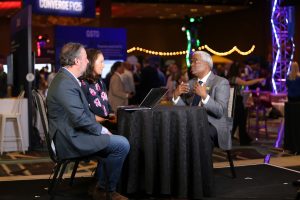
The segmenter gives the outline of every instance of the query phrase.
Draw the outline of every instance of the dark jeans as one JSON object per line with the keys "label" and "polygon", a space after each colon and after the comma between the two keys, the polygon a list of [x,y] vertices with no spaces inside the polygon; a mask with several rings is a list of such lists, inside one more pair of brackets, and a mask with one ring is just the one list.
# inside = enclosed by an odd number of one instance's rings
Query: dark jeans
{"label": "dark jeans", "polygon": [[[111,135],[109,144],[105,149],[101,150],[98,154],[106,157],[105,162],[106,166],[109,185],[109,191],[114,191],[116,190],[116,186],[120,177],[121,172],[124,161],[129,151],[130,147],[128,140],[124,137],[119,135]],[[99,163],[98,166],[97,172],[98,176],[98,184],[103,190],[105,187],[105,182],[106,184],[105,177],[103,171],[103,163]]]}

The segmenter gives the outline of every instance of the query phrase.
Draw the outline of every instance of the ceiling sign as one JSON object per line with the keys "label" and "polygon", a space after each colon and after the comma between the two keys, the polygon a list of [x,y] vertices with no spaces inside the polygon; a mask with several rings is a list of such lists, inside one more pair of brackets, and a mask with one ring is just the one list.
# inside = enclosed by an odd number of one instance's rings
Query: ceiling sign
{"label": "ceiling sign", "polygon": [[69,16],[80,17],[94,18],[95,16],[95,0],[23,0],[23,1],[25,5],[32,5],[32,9],[33,13],[37,14],[48,15]]}

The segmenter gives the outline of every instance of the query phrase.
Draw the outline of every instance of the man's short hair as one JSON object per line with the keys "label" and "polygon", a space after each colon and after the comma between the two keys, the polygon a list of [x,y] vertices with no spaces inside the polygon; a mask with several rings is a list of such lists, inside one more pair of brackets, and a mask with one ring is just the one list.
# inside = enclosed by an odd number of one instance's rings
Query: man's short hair
{"label": "man's short hair", "polygon": [[204,51],[196,51],[192,54],[194,55],[195,54],[200,55],[202,60],[208,64],[211,69],[213,69],[213,61],[211,55]]}
{"label": "man's short hair", "polygon": [[84,46],[82,44],[78,43],[74,43],[70,42],[70,43],[65,44],[62,48],[60,55],[60,64],[62,67],[71,66],[75,64],[75,58],[79,56],[80,54],[80,49],[83,48],[84,50]]}

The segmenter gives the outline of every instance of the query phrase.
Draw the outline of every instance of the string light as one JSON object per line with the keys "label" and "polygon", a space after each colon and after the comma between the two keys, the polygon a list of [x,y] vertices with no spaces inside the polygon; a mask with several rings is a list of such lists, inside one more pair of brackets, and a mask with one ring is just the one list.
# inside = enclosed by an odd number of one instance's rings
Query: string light
{"label": "string light", "polygon": [[[212,49],[207,45],[203,45],[198,48],[198,50],[206,50],[215,55],[222,56],[226,56],[236,52],[241,55],[245,56],[250,54],[254,51],[255,47],[255,45],[251,45],[253,46],[247,51],[242,51],[236,46],[234,46],[231,50],[224,52],[218,52]],[[175,56],[186,55],[188,50],[169,52],[160,52],[146,49],[139,47],[133,47],[129,49],[128,48],[127,53],[131,53],[135,51],[139,51],[147,54],[165,56]],[[195,51],[195,49],[192,49],[192,51]]]}
{"label": "string light", "polygon": [[139,51],[144,53],[153,55],[168,56],[175,56],[184,55],[186,54],[186,50],[182,51],[168,52],[162,52],[154,51],[146,49],[139,47],[133,47],[129,49],[128,48],[127,53],[131,53],[135,51]]}

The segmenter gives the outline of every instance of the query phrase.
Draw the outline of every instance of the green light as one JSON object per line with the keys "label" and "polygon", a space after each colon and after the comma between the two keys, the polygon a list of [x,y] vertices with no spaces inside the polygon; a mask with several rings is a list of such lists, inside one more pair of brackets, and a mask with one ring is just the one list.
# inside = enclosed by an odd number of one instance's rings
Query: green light
{"label": "green light", "polygon": [[192,23],[195,22],[195,18],[190,18],[190,22]]}
{"label": "green light", "polygon": [[200,42],[198,38],[196,42],[197,42],[197,47],[201,46],[200,45]]}
{"label": "green light", "polygon": [[186,60],[187,68],[190,68],[190,58],[191,44],[191,35],[189,30],[186,31],[187,43],[187,49]]}

